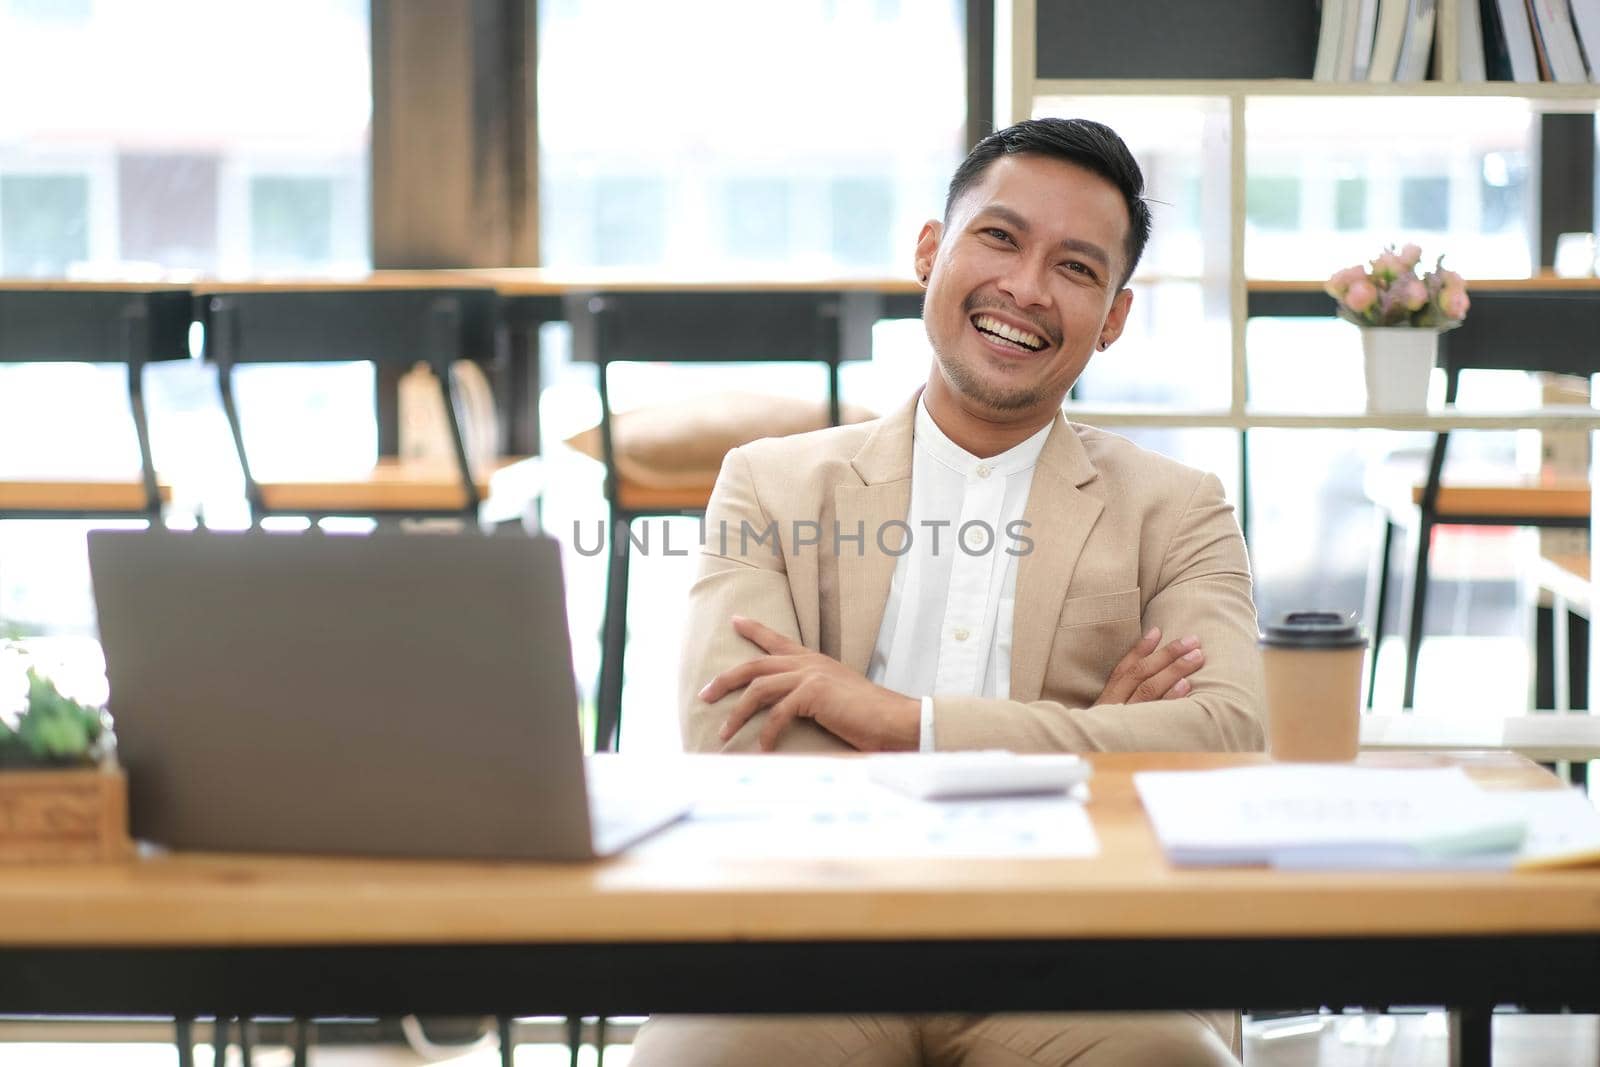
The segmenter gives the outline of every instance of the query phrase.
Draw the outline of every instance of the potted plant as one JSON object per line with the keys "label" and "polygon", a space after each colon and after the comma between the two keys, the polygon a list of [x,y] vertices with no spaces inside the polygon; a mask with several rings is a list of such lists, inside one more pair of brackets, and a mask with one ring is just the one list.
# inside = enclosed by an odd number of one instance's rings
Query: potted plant
{"label": "potted plant", "polygon": [[1432,270],[1417,276],[1422,250],[1413,243],[1396,250],[1392,245],[1365,266],[1354,265],[1333,273],[1324,288],[1335,299],[1339,316],[1361,328],[1369,411],[1425,411],[1429,378],[1436,359],[1439,333],[1461,324],[1470,306],[1464,279],[1458,273],[1444,268],[1442,255]]}
{"label": "potted plant", "polygon": [[0,641],[0,651],[13,667],[21,662],[27,687],[19,705],[10,706],[0,693],[0,861],[116,859],[127,854],[126,782],[114,759],[114,744],[106,712],[65,696],[15,644]]}

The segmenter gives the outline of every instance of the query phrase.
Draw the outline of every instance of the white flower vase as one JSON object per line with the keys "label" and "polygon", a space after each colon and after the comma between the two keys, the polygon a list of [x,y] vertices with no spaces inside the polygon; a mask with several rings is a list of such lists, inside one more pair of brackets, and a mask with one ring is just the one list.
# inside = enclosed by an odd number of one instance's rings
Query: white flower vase
{"label": "white flower vase", "polygon": [[1413,413],[1426,411],[1431,372],[1436,362],[1439,330],[1415,327],[1362,327],[1361,331],[1363,346],[1368,411],[1374,413]]}

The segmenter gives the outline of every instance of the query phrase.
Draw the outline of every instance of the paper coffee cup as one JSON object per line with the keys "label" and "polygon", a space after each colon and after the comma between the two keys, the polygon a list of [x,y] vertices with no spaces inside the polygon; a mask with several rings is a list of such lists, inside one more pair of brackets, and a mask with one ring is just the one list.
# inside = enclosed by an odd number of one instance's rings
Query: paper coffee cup
{"label": "paper coffee cup", "polygon": [[1336,762],[1354,760],[1359,748],[1360,688],[1367,637],[1353,615],[1322,611],[1288,612],[1266,627],[1260,638],[1266,685],[1268,752],[1275,761]]}

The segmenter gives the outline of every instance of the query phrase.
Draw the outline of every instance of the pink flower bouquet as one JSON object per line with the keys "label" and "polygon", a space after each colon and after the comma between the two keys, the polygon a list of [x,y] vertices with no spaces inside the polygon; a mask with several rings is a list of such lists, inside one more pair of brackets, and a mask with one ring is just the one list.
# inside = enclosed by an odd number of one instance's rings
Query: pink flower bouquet
{"label": "pink flower bouquet", "polygon": [[1443,256],[1439,257],[1434,269],[1418,277],[1416,270],[1423,254],[1416,244],[1408,244],[1397,251],[1391,245],[1366,267],[1354,265],[1335,272],[1325,285],[1325,291],[1338,302],[1337,315],[1362,327],[1411,327],[1449,329],[1461,324],[1470,306],[1464,279],[1456,272],[1442,268]]}

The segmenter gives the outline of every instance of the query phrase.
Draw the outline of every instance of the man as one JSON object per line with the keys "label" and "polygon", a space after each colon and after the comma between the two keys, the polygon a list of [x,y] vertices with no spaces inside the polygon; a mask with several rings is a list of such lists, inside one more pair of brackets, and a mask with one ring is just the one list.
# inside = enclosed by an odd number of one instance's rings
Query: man
{"label": "man", "polygon": [[[899,412],[870,423],[751,444],[728,454],[707,511],[707,547],[691,597],[680,702],[685,745],[692,750],[843,751],[981,749],[1036,751],[1260,749],[1262,693],[1249,569],[1242,538],[1217,479],[1063,418],[1062,401],[1093,353],[1118,339],[1132,303],[1128,282],[1150,232],[1141,172],[1117,134],[1096,122],[1047,119],[1024,122],[984,138],[952,178],[943,220],[926,223],[916,244],[915,271],[927,291],[923,317],[934,355],[926,388]],[[847,1065],[1230,1064],[1239,1045],[1236,1014],[1172,1015],[656,1020],[640,1031],[633,1061],[641,1067],[683,1064]]]}

